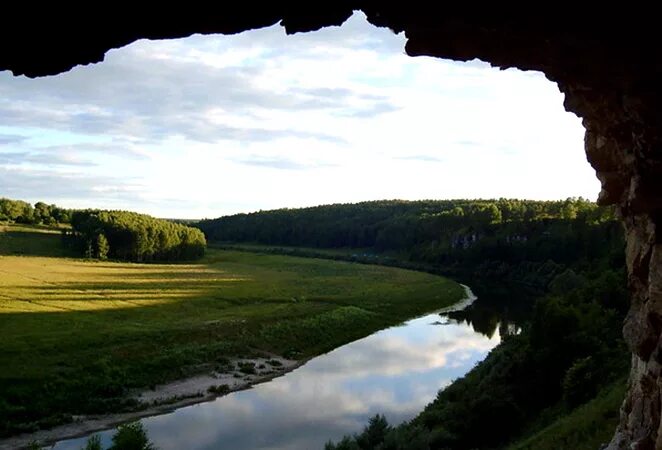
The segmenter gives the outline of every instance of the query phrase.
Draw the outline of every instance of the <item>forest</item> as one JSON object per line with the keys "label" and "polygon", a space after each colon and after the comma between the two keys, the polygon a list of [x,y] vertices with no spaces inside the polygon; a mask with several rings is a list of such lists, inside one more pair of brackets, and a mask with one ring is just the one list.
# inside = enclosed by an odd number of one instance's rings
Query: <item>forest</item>
{"label": "forest", "polygon": [[190,260],[203,257],[206,246],[205,237],[200,230],[172,220],[159,219],[143,214],[125,211],[110,211],[90,209],[84,210],[67,209],[41,202],[32,205],[26,201],[0,198],[0,222],[60,227],[65,244],[86,258],[111,259],[141,262]]}
{"label": "forest", "polygon": [[50,205],[43,202],[38,202],[33,205],[24,201],[5,198],[0,198],[0,221],[25,224],[48,225],[65,224],[70,223],[72,210],[61,208],[52,204]]}
{"label": "forest", "polygon": [[279,246],[314,249],[347,249],[356,260],[406,266],[415,269],[430,268],[465,278],[473,274],[480,274],[480,278],[511,279],[542,289],[568,264],[605,257],[620,261],[623,257],[623,239],[621,227],[610,208],[604,208],[581,198],[571,198],[561,201],[537,201],[510,199],[484,200],[403,201],[399,200],[330,205],[299,209],[284,209],[236,215],[201,221],[197,226],[203,230],[210,243],[255,243],[275,247]]}
{"label": "forest", "polygon": [[535,234],[537,229],[552,222],[570,221],[592,225],[614,220],[613,212],[581,198],[570,198],[562,201],[537,201],[510,199],[480,200],[375,201],[352,204],[337,204],[298,209],[282,209],[235,215],[202,221],[198,224],[210,241],[249,242],[319,248],[372,248],[379,251],[404,250],[430,258],[451,256],[454,250],[463,250],[473,246],[476,241],[498,237],[496,232],[502,230],[509,235],[503,243],[515,248],[529,237],[525,233]]}
{"label": "forest", "polygon": [[207,243],[202,232],[198,229],[137,213],[124,211],[83,210],[73,212],[71,218],[73,240],[82,244],[86,256],[102,259],[114,259],[140,262],[189,260],[203,257]]}

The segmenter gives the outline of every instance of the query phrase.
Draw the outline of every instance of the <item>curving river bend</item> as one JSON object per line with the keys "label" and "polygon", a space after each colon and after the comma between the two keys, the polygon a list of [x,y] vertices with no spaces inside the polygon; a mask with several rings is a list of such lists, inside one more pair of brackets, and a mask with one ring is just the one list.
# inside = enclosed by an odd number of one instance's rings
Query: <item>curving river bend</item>
{"label": "curving river bend", "polygon": [[[436,397],[437,391],[468,371],[500,342],[499,325],[493,318],[491,326],[477,325],[478,320],[472,321],[472,310],[477,309],[477,317],[484,317],[479,302],[462,313],[461,320],[451,311],[426,315],[406,322],[399,326],[386,329],[317,357],[284,376],[243,391],[234,392],[211,402],[184,407],[168,414],[146,418],[142,420],[152,442],[161,450],[262,449],[321,449],[328,440],[338,441],[343,435],[360,431],[374,414],[383,413],[392,425],[411,419]],[[77,450],[85,446],[86,437],[58,442],[52,448],[59,450]],[[109,445],[112,431],[100,432],[104,445]]]}

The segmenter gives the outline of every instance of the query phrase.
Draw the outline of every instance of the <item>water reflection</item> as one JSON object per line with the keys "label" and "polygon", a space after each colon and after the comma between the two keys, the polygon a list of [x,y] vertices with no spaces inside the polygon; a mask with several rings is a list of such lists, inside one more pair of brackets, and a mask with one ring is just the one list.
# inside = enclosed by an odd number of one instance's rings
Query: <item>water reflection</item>
{"label": "water reflection", "polygon": [[480,302],[476,302],[463,310],[446,313],[448,319],[471,326],[473,330],[489,338],[498,335],[502,337],[509,334],[518,334],[521,330],[521,326],[531,314],[534,296],[514,287],[504,290],[503,286],[483,285],[477,285],[474,289],[480,298]]}
{"label": "water reflection", "polygon": [[[143,423],[151,439],[160,450],[191,449],[284,449],[321,448],[329,440],[337,440],[346,434],[360,431],[371,416],[382,412],[391,424],[411,419],[428,403],[434,399],[438,390],[465,373],[499,342],[499,326],[493,315],[474,315],[428,315],[408,322],[402,326],[387,329],[318,357],[285,376],[257,386],[250,390],[232,393],[213,402],[186,407],[165,415],[144,419]],[[85,443],[85,438],[60,442],[53,447],[59,450],[82,448]],[[104,444],[109,445],[112,431],[101,433]]]}

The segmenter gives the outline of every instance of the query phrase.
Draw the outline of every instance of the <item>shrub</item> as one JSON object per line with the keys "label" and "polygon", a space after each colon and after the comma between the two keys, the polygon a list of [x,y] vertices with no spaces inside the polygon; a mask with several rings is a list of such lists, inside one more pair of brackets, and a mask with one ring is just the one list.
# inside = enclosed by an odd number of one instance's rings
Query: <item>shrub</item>
{"label": "shrub", "polygon": [[574,363],[567,371],[563,380],[563,397],[568,407],[573,408],[591,399],[595,396],[599,378],[599,369],[595,363],[594,358],[589,356],[576,360]]}
{"label": "shrub", "polygon": [[85,447],[84,450],[102,450],[101,439],[99,435],[94,435],[89,438],[88,439]]}
{"label": "shrub", "polygon": [[255,365],[253,362],[241,362],[239,363],[238,364],[240,373],[241,372],[247,374],[256,374]]}
{"label": "shrub", "polygon": [[229,385],[225,384],[220,385],[212,386],[208,387],[208,392],[212,394],[221,395],[225,395],[229,393],[230,389]]}
{"label": "shrub", "polygon": [[119,426],[115,434],[112,439],[112,444],[109,450],[156,450],[156,448],[149,440],[146,432],[141,422],[135,422]]}

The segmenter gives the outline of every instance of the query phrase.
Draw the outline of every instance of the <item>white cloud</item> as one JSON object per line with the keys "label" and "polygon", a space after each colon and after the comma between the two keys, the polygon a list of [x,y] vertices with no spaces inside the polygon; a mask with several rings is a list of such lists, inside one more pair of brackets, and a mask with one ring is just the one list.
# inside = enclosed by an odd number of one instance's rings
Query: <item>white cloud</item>
{"label": "white cloud", "polygon": [[[405,37],[370,25],[358,13],[343,26],[289,37],[277,26],[232,36],[198,36],[172,41],[141,41],[109,53],[103,64],[76,68],[60,76],[31,80],[0,72],[0,166],[6,169],[0,181],[0,195],[23,195],[26,200],[58,200],[55,194],[33,181],[21,187],[31,175],[38,178],[47,170],[54,183],[65,183],[70,173],[113,180],[113,186],[128,176],[139,189],[119,206],[167,217],[211,217],[240,211],[388,198],[521,197],[548,199],[580,195],[594,199],[600,187],[583,153],[583,130],[579,118],[563,111],[561,93],[542,74],[512,70],[501,71],[479,61],[460,63],[424,57],[410,58],[403,53]],[[77,191],[86,204],[96,198],[98,207],[106,207],[106,199],[84,182]],[[15,176],[10,171],[18,164],[23,171]],[[61,198],[73,207],[76,198]]]}

